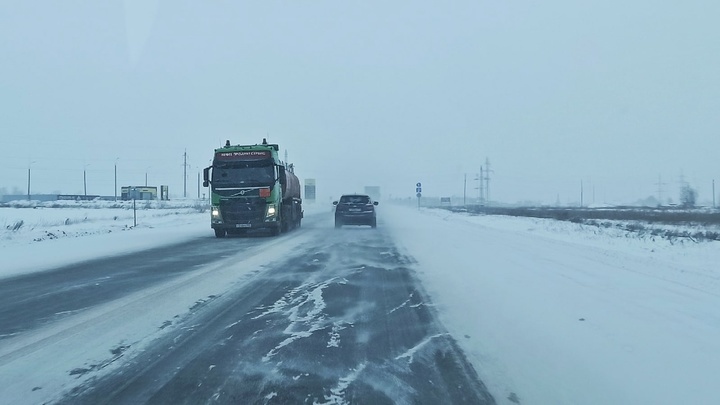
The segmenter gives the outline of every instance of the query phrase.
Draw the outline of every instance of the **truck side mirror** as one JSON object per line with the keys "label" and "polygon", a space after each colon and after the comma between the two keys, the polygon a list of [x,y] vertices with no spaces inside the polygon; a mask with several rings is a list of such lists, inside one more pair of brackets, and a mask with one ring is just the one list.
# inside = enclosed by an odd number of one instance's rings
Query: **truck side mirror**
{"label": "truck side mirror", "polygon": [[208,187],[210,182],[209,181],[209,172],[211,167],[208,167],[203,170],[204,181],[203,182],[203,187]]}
{"label": "truck side mirror", "polygon": [[336,206],[337,204],[338,206],[338,201],[333,201],[332,204]]}
{"label": "truck side mirror", "polygon": [[279,179],[281,183],[282,184],[286,184],[286,170],[284,166],[278,166],[279,172]]}
{"label": "truck side mirror", "polygon": [[376,207],[379,203],[377,201],[374,201],[373,203]]}

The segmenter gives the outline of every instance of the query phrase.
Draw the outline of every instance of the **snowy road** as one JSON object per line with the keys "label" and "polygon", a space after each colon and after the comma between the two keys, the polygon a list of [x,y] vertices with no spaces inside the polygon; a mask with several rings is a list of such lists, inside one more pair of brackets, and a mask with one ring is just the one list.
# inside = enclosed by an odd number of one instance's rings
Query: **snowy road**
{"label": "snowy road", "polygon": [[[280,237],[214,239],[205,214],[183,213],[158,217],[143,228],[102,233],[118,221],[58,225],[49,232],[92,235],[34,242],[39,230],[26,230],[31,242],[23,243],[22,234],[11,233],[0,249],[5,261],[0,284],[0,402],[16,404],[63,403],[384,403],[613,404],[716,404],[716,377],[720,372],[720,243],[663,238],[551,220],[456,214],[383,205],[378,228],[333,228],[329,208],[308,216],[302,229]],[[51,258],[64,266],[54,270],[45,266]],[[20,211],[18,217],[45,213]],[[93,227],[72,233],[73,226]],[[157,246],[142,253],[138,246]]]}
{"label": "snowy road", "polygon": [[105,303],[170,279],[183,273],[190,272],[207,263],[262,244],[265,240],[255,239],[216,240],[208,237],[127,255],[91,260],[39,273],[33,273],[3,281],[0,286],[0,337],[9,337],[27,330],[72,314],[83,309]]}
{"label": "snowy road", "polygon": [[414,275],[413,260],[399,253],[387,230],[363,228],[332,229],[326,215],[308,218],[302,229],[278,238],[230,238],[219,241],[210,236],[130,255],[95,260],[0,282],[1,305],[0,376],[7,384],[0,388],[0,396],[22,403],[169,403],[457,403],[490,404],[494,401],[457,345],[437,319],[431,303]]}

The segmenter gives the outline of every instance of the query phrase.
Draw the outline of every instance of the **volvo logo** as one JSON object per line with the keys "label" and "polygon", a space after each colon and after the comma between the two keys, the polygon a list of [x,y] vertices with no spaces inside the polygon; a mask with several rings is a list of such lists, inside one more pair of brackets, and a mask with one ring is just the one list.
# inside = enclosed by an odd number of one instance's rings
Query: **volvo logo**
{"label": "volvo logo", "polygon": [[234,196],[244,196],[248,193],[255,191],[256,190],[250,189],[244,189],[240,190],[236,193],[235,192]]}

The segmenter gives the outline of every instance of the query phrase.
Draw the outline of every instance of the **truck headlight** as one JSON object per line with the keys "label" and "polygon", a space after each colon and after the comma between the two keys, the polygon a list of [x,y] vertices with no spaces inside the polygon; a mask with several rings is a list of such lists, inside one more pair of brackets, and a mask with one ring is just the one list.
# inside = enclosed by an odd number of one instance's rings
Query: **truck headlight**
{"label": "truck headlight", "polygon": [[220,216],[220,212],[218,207],[212,207],[211,212],[212,217],[215,218],[219,218]]}
{"label": "truck headlight", "polygon": [[274,204],[270,204],[267,208],[266,217],[272,217],[276,215],[276,208]]}

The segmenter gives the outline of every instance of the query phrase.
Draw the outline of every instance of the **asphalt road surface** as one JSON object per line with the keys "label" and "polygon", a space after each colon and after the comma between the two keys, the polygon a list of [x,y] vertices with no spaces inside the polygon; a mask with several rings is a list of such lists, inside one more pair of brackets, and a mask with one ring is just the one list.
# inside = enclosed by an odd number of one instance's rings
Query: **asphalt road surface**
{"label": "asphalt road surface", "polygon": [[[3,342],[97,306],[198,271],[200,267],[228,257],[242,258],[244,251],[261,251],[272,263],[247,281],[219,296],[205,297],[182,318],[167,319],[165,324],[174,326],[139,353],[123,356],[129,346],[114,347],[114,361],[122,365],[102,374],[95,366],[69,368],[68,374],[86,377],[56,402],[71,404],[281,404],[288,403],[333,404],[351,403],[366,404],[492,404],[496,403],[454,340],[437,320],[432,305],[415,276],[413,259],[400,253],[381,222],[378,228],[352,227],[334,230],[330,221],[316,217],[306,220],[303,228],[277,238],[264,237],[215,239],[209,229],[207,238],[123,256],[95,260],[22,277],[0,280],[0,348]],[[280,260],[273,256],[273,247],[303,235],[304,243]]]}

